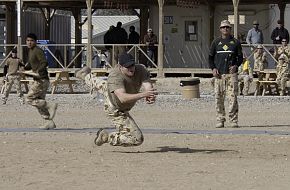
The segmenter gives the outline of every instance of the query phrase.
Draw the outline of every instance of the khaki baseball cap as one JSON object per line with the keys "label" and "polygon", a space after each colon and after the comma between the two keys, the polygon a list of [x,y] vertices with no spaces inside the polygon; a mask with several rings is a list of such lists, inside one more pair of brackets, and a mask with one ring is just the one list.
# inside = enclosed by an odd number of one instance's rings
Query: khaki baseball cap
{"label": "khaki baseball cap", "polygon": [[221,20],[220,28],[227,26],[231,28],[231,25],[229,21],[227,20],[223,20],[222,22]]}
{"label": "khaki baseball cap", "polygon": [[253,23],[253,25],[259,25],[259,22],[256,20],[254,20]]}

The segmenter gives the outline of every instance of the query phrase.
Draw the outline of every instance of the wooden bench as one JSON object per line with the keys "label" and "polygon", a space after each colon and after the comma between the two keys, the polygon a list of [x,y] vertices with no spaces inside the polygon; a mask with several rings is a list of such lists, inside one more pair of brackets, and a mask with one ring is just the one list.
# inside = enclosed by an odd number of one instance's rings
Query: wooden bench
{"label": "wooden bench", "polygon": [[92,69],[91,72],[94,76],[106,76],[108,72],[108,70],[106,69]]}
{"label": "wooden bench", "polygon": [[272,93],[272,87],[270,87],[274,85],[274,87],[276,90],[277,94],[279,94],[279,92],[278,85],[276,81],[272,81],[273,80],[269,81],[259,81],[260,84],[262,88],[262,96],[264,96],[266,91],[268,90],[271,95]]}

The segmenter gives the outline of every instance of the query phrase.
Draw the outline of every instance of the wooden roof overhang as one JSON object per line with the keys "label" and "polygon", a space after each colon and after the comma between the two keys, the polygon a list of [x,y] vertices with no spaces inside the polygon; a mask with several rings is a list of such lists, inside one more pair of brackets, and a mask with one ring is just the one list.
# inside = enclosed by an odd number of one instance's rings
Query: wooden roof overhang
{"label": "wooden roof overhang", "polygon": [[[23,4],[29,7],[50,8],[59,9],[80,8],[85,9],[87,8],[86,1],[87,0],[36,0],[22,0]],[[94,2],[92,6],[92,8],[105,9],[109,9],[107,8],[113,9],[117,9],[117,3],[124,3],[128,4],[128,8],[131,9],[136,9],[153,5],[158,5],[158,0],[94,0]],[[285,4],[290,3],[290,1],[288,0],[240,0],[239,3],[240,5],[261,4]],[[230,0],[199,0],[200,4],[203,5],[212,5],[212,6],[225,4],[229,5],[232,5],[234,1]],[[172,5],[176,5],[176,0],[164,0],[164,4],[165,6]],[[16,0],[1,0],[0,4],[6,4],[15,3],[18,1]],[[112,7],[108,7],[105,2],[114,2]]]}

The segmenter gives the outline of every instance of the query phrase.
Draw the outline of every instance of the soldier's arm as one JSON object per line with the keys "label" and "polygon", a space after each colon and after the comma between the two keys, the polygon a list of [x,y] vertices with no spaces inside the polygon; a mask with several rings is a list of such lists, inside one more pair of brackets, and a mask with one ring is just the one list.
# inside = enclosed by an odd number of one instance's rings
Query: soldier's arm
{"label": "soldier's arm", "polygon": [[43,51],[40,51],[41,53],[36,54],[38,60],[40,65],[39,64],[38,71],[40,71],[46,69],[48,65],[48,63],[46,59]]}
{"label": "soldier's arm", "polygon": [[114,92],[115,95],[117,96],[121,103],[127,103],[134,102],[143,98],[147,97],[154,96],[156,92],[153,89],[151,90],[146,91],[137,93],[135,94],[128,94],[124,88],[119,88],[121,89],[116,89]]}

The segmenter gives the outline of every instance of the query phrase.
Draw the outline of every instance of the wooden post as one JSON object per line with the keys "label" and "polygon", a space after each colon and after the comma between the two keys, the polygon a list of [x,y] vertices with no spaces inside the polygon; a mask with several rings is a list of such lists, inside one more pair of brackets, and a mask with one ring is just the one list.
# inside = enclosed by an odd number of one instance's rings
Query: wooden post
{"label": "wooden post", "polygon": [[[148,26],[149,12],[149,8],[147,7],[142,7],[140,10],[140,41],[142,44],[146,42],[144,42],[144,37],[147,33]],[[140,59],[140,61],[139,62],[145,65],[146,65],[147,59],[141,52],[139,57]],[[142,46],[141,45],[141,49],[145,52],[146,52],[146,47]]]}
{"label": "wooden post", "polygon": [[22,10],[23,4],[22,0],[17,0],[17,34],[18,46],[17,50],[18,48],[18,57],[22,59],[23,59],[23,53],[21,45],[22,43],[21,33],[22,15]]}
{"label": "wooden post", "polygon": [[[79,8],[75,8],[71,10],[75,20],[75,44],[82,44],[82,31],[81,14],[81,9]],[[82,54],[81,54],[75,59],[75,63],[74,64],[76,68],[80,68],[82,63]],[[75,46],[75,55],[79,55],[77,54],[81,51],[81,47],[79,46]]]}
{"label": "wooden post", "polygon": [[45,40],[50,40],[50,31],[51,21],[56,11],[57,10],[53,9],[52,13],[50,8],[46,8],[42,9],[42,8],[40,9],[45,20]]}
{"label": "wooden post", "polygon": [[[17,43],[16,34],[16,14],[15,3],[9,3],[7,4],[6,5],[6,17],[5,15],[7,26],[6,24],[7,29],[6,38],[6,43],[9,44],[15,44]],[[10,52],[13,47],[9,47],[11,46],[7,47],[6,48],[6,55]]]}
{"label": "wooden post", "polygon": [[158,70],[157,77],[162,78],[164,77],[163,66],[164,58],[163,35],[163,14],[164,0],[158,0],[159,8],[159,35],[158,52]]}
{"label": "wooden post", "polygon": [[233,1],[234,11],[234,37],[237,38],[238,38],[238,33],[239,17],[238,10],[239,0],[231,0]]}
{"label": "wooden post", "polygon": [[94,2],[94,0],[86,0],[87,8],[87,16],[88,20],[87,21],[88,29],[88,33],[87,50],[87,64],[90,68],[92,64],[92,49],[91,45],[92,39],[92,6]]}
{"label": "wooden post", "polygon": [[214,32],[215,30],[214,25],[215,21],[214,23],[215,17],[215,13],[214,15],[215,11],[215,6],[213,5],[209,5],[210,15],[210,37],[209,35],[210,45],[211,43],[214,39]]}
{"label": "wooden post", "polygon": [[285,14],[286,3],[280,2],[279,4],[278,2],[278,6],[280,11],[280,19],[284,25],[285,18],[284,20]]}

